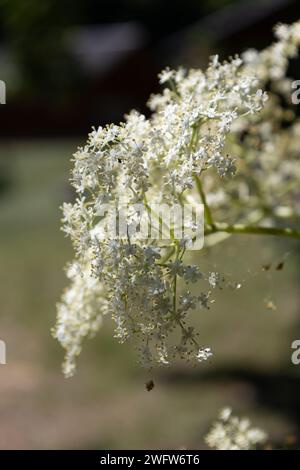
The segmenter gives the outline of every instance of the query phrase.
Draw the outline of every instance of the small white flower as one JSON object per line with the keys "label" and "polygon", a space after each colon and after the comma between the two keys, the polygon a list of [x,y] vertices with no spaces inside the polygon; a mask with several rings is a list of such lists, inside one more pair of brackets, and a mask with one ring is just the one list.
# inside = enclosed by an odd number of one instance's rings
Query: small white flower
{"label": "small white flower", "polygon": [[162,84],[163,84],[176,77],[178,81],[178,76],[174,70],[170,70],[168,67],[162,71],[159,75],[159,83]]}
{"label": "small white flower", "polygon": [[210,348],[199,349],[197,356],[196,356],[198,361],[200,362],[208,360],[213,354]]}
{"label": "small white flower", "polygon": [[231,408],[225,408],[220,412],[219,417],[220,421],[215,422],[205,438],[205,441],[209,447],[219,450],[249,450],[254,449],[259,445],[263,445],[267,438],[267,434],[263,431],[257,428],[252,428],[250,421],[246,418],[241,419],[233,415]]}
{"label": "small white flower", "polygon": [[227,422],[232,413],[232,409],[228,407],[221,409],[220,415],[219,415],[221,420],[226,422],[226,420]]}

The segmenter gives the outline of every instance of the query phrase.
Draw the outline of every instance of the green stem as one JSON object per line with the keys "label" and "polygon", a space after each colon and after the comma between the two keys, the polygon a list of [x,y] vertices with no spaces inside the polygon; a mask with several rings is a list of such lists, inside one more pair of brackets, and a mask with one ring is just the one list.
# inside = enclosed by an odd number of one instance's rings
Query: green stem
{"label": "green stem", "polygon": [[207,202],[205,194],[203,190],[202,184],[199,177],[196,175],[194,175],[194,178],[198,192],[201,198],[202,202],[204,206],[204,210],[205,218],[207,224],[213,227],[214,225],[214,223],[211,211],[209,206]]}
{"label": "green stem", "polygon": [[[174,315],[176,314],[177,306],[176,304],[177,300],[177,274],[175,274],[174,277],[173,295],[173,311]],[[176,248],[176,254],[175,261],[177,261],[179,259],[180,251],[179,245],[177,243]]]}
{"label": "green stem", "polygon": [[287,228],[270,227],[254,226],[249,226],[241,224],[237,224],[231,225],[224,223],[214,223],[214,225],[205,229],[205,235],[220,232],[224,232],[234,234],[247,234],[270,235],[279,236],[292,238],[300,240],[300,231],[295,229]]}

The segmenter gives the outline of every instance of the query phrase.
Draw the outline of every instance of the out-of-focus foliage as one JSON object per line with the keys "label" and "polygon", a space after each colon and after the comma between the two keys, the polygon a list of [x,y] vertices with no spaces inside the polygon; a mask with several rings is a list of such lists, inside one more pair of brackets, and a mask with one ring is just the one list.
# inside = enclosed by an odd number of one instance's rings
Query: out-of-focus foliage
{"label": "out-of-focus foliage", "polygon": [[3,38],[8,45],[9,51],[12,55],[14,66],[18,68],[16,72],[19,76],[18,84],[23,93],[31,95],[41,100],[45,97],[53,96],[62,90],[68,96],[69,88],[74,81],[76,69],[65,47],[64,36],[66,29],[80,17],[80,10],[81,2],[50,0],[25,0],[0,0],[1,26]]}
{"label": "out-of-focus foliage", "polygon": [[29,96],[42,100],[46,96],[58,97],[65,100],[82,79],[80,69],[72,57],[66,41],[66,36],[73,27],[127,21],[136,21],[143,24],[149,33],[150,40],[156,40],[172,31],[182,28],[212,10],[223,5],[226,1],[211,2],[211,0],[199,2],[195,0],[188,0],[182,9],[182,2],[177,0],[172,2],[151,1],[121,0],[111,2],[107,1],[81,0],[76,1],[68,0],[61,1],[57,0],[0,0],[0,36],[8,47],[14,70],[15,79],[10,81],[10,88]]}

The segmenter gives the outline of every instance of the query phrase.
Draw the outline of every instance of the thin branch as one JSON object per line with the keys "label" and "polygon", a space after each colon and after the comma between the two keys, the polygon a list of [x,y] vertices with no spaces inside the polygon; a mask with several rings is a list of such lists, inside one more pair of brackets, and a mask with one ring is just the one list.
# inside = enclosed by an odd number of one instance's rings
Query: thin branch
{"label": "thin branch", "polygon": [[287,228],[270,227],[256,226],[251,226],[240,224],[236,224],[232,225],[224,223],[214,223],[213,227],[207,227],[205,230],[205,235],[220,232],[224,232],[234,234],[252,234],[278,236],[291,238],[300,240],[300,231],[295,229]]}
{"label": "thin branch", "polygon": [[207,202],[205,194],[203,190],[202,184],[199,177],[196,175],[194,175],[194,178],[198,192],[201,198],[202,202],[204,206],[205,218],[207,224],[212,227],[214,226],[214,223],[211,211],[209,206]]}

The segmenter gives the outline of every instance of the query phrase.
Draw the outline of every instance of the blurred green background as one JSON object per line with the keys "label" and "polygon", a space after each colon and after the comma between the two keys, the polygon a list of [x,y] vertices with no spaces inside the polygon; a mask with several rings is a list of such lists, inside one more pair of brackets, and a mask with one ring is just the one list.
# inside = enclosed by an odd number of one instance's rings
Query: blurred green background
{"label": "blurred green background", "polygon": [[[107,320],[96,338],[87,341],[78,363],[78,372],[74,378],[65,380],[61,372],[62,350],[49,333],[55,322],[55,306],[66,283],[63,267],[72,257],[70,243],[60,231],[60,204],[73,198],[68,181],[71,166],[70,157],[78,145],[82,145],[91,126],[114,119],[118,120],[131,107],[143,108],[143,104],[156,86],[155,77],[161,67],[167,64],[185,64],[205,63],[210,53],[219,47],[224,55],[236,46],[238,36],[240,49],[247,45],[267,45],[271,37],[270,25],[279,19],[296,20],[295,2],[255,2],[257,11],[246,23],[241,20],[240,29],[232,31],[226,18],[240,17],[248,2],[187,1],[185,15],[179,15],[183,4],[174,1],[172,9],[154,1],[101,2],[102,10],[92,2],[80,2],[66,22],[71,6],[66,2],[37,2],[1,1],[0,40],[3,62],[6,66],[8,95],[6,105],[0,107],[1,130],[0,159],[0,337],[7,345],[7,364],[0,366],[0,449],[105,448],[203,448],[203,437],[222,406],[232,406],[235,412],[246,415],[270,434],[272,442],[282,443],[288,435],[300,435],[300,368],[291,364],[291,342],[300,337],[299,246],[296,241],[283,241],[251,236],[232,237],[214,248],[191,256],[205,270],[219,270],[242,282],[242,289],[216,292],[216,302],[209,311],[195,312],[194,320],[201,335],[201,344],[213,347],[213,361],[194,368],[178,363],[170,368],[146,372],[138,366],[133,344],[120,345],[112,338],[112,324]],[[53,26],[57,18],[61,38],[72,27],[81,23],[88,27],[134,21],[145,31],[143,46],[139,39],[129,55],[123,53],[109,71],[91,71],[80,67],[70,55],[72,67],[61,70],[58,65],[66,53],[60,42],[53,47]],[[104,64],[115,40],[104,35],[99,43]],[[36,40],[46,29],[49,33],[40,39],[45,52],[39,55],[35,49]],[[156,387],[150,392],[146,392],[145,383],[152,378]],[[284,269],[278,272],[274,268],[283,259]],[[264,272],[262,265],[272,262],[272,269]],[[173,52],[176,44],[181,44],[180,55]],[[14,78],[11,86],[8,77],[13,70]],[[26,24],[19,31],[18,26],[23,18]],[[48,41],[53,54],[46,55]],[[215,23],[219,29],[211,31]]]}

